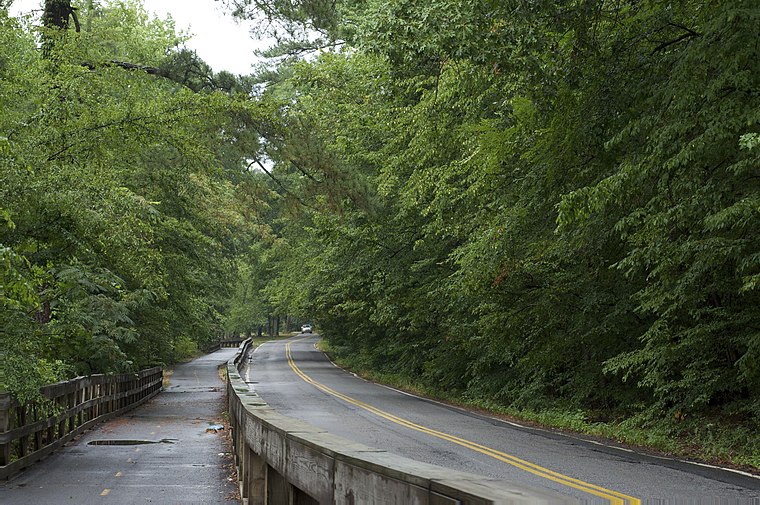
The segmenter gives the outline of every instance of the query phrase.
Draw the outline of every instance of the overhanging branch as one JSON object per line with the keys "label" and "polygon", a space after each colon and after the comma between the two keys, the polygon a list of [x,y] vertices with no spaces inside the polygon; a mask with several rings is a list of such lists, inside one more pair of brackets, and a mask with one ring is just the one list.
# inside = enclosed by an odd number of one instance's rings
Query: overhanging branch
{"label": "overhanging branch", "polygon": [[295,199],[302,205],[313,210],[318,210],[313,206],[308,204],[304,201],[297,195],[284,186],[284,184],[271,173],[258,159],[254,158],[252,162],[248,164],[248,170],[254,163],[267,175],[287,194],[291,196]]}

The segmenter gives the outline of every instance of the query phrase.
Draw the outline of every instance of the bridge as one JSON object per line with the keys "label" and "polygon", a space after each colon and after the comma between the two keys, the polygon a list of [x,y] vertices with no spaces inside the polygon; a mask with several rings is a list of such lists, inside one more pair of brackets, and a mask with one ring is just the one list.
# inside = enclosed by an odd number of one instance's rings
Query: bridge
{"label": "bridge", "polygon": [[[654,496],[725,496],[753,500],[760,496],[760,480],[752,476],[636,454],[562,435],[502,423],[497,420],[411,397],[358,379],[334,367],[313,346],[315,339],[302,337],[264,344],[253,354],[250,341],[230,343],[193,362],[179,366],[166,384],[156,369],[122,377],[91,377],[52,386],[46,391],[56,408],[47,412],[25,409],[0,396],[0,480],[0,504],[106,503],[331,504],[396,503],[443,504],[558,503],[581,502],[635,504]],[[530,451],[532,461],[510,452]],[[226,385],[219,376],[226,371]]]}

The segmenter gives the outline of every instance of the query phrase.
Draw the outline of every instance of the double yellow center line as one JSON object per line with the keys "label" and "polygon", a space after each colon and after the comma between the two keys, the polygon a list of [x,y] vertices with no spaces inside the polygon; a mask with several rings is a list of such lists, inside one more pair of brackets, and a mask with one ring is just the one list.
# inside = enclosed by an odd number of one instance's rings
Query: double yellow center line
{"label": "double yellow center line", "polygon": [[564,475],[492,448],[446,433],[422,426],[389,413],[366,403],[343,394],[313,379],[304,373],[296,364],[292,357],[291,348],[292,342],[287,342],[285,348],[286,355],[289,366],[300,378],[324,392],[394,423],[408,428],[458,445],[493,458],[538,476],[552,481],[608,500],[613,505],[641,505],[639,499]]}

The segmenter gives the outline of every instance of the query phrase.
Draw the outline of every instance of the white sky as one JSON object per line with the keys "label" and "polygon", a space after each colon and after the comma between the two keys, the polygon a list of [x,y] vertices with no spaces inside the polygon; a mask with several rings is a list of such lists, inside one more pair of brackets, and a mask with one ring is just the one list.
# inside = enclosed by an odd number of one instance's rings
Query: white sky
{"label": "white sky", "polygon": [[[161,18],[165,18],[167,13],[174,19],[178,30],[187,30],[194,36],[185,44],[190,48],[196,50],[197,54],[216,71],[226,70],[236,74],[248,74],[256,58],[253,53],[254,49],[267,47],[267,44],[252,39],[249,33],[251,22],[240,23],[224,11],[220,2],[213,0],[142,0],[146,10],[157,15]],[[11,16],[41,8],[42,0],[15,0],[10,10]]]}

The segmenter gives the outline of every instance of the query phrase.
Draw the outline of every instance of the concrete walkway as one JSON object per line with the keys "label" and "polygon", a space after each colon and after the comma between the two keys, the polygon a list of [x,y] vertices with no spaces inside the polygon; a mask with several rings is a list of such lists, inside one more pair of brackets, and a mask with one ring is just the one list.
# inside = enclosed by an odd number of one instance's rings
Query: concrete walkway
{"label": "concrete walkway", "polygon": [[234,356],[238,349],[223,349],[189,363],[177,366],[166,390],[148,402],[120,418],[109,421],[86,433],[42,462],[4,483],[0,483],[0,504],[26,505],[97,504],[150,504],[170,505],[203,504],[236,505],[236,484],[227,480],[232,471],[232,459],[223,445],[224,432],[216,432],[212,427],[222,422],[224,386],[218,374],[218,366]]}

